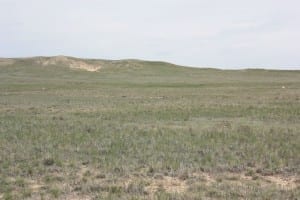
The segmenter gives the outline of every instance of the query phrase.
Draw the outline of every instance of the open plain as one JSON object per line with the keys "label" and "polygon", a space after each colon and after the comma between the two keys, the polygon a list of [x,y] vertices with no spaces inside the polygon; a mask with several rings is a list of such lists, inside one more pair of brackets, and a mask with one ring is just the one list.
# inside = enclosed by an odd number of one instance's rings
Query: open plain
{"label": "open plain", "polygon": [[167,63],[136,60],[123,60],[117,61],[86,59],[58,56],[0,60],[0,199],[180,199],[299,199],[300,195],[300,71],[250,70],[225,70],[188,68]]}

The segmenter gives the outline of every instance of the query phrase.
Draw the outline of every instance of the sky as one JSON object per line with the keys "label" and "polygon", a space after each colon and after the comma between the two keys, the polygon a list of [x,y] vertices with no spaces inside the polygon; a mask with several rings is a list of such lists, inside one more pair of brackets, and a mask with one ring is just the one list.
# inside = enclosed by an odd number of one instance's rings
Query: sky
{"label": "sky", "polygon": [[138,59],[166,61],[182,65],[200,67],[233,68],[263,68],[286,69],[300,69],[300,0],[146,0],[30,0],[0,0],[0,57],[20,57],[65,55],[86,58],[121,59],[134,58]]}

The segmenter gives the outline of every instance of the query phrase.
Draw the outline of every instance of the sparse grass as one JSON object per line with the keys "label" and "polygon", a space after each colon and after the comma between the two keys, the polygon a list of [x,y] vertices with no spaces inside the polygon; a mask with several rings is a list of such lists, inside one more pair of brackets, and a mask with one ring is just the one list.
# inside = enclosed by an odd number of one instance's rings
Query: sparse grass
{"label": "sparse grass", "polygon": [[[107,61],[107,67],[96,73],[72,70],[55,66],[45,67],[36,66],[30,61],[20,61],[11,66],[0,66],[0,198],[7,199],[71,199],[76,197],[91,199],[194,199],[202,198],[223,199],[294,199],[300,196],[298,183],[300,170],[300,71],[243,70],[239,71],[225,71],[210,69],[193,69],[177,67],[163,63],[136,61],[119,62],[114,64]],[[166,177],[171,177],[186,185],[185,192],[170,193],[163,184]],[[265,176],[279,176],[292,182],[296,187],[281,186],[274,182],[263,181]],[[156,181],[162,185],[155,191],[146,191]],[[209,174],[211,179],[192,174]],[[244,174],[249,180],[240,177]],[[226,173],[232,173],[229,177]]]}

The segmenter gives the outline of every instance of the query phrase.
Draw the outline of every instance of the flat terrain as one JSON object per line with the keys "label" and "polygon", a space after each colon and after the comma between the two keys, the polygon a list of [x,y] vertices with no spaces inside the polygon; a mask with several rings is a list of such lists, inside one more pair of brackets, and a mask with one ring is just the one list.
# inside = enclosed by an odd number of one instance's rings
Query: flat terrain
{"label": "flat terrain", "polygon": [[62,57],[51,58],[0,59],[0,199],[188,199],[300,199],[300,71],[240,70],[192,69],[161,62],[150,62],[135,60],[112,61],[102,60],[84,60]]}

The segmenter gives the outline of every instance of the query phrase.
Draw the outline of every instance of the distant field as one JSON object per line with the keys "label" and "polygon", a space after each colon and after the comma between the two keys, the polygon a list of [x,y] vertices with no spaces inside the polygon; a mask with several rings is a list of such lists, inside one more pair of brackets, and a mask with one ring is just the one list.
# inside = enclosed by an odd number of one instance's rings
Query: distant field
{"label": "distant field", "polygon": [[39,58],[13,60],[3,59],[0,63],[0,199],[203,199],[300,199],[300,71],[242,70],[237,71],[209,69],[192,69],[161,62],[150,62],[134,60],[115,61],[97,60],[81,60],[73,58],[59,58],[52,60]]}

